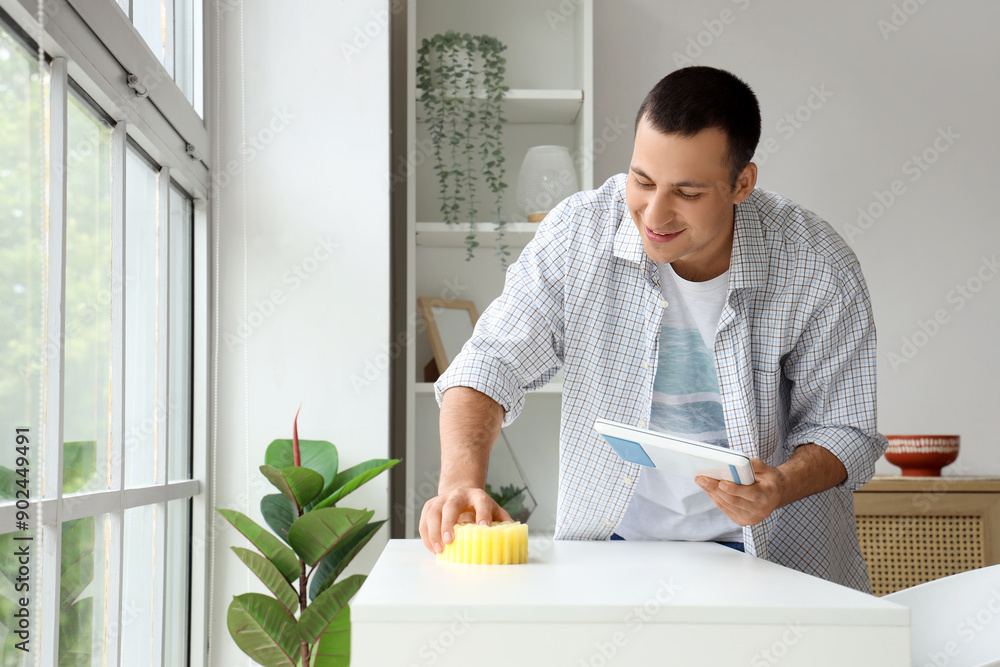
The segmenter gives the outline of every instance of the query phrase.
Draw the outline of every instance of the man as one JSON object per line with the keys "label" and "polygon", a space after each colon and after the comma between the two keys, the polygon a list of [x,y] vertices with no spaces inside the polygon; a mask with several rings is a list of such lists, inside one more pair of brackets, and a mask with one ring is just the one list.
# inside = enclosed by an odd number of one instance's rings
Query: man
{"label": "man", "polygon": [[[526,392],[544,385],[562,366],[564,373],[556,539],[660,539],[711,540],[863,591],[870,588],[854,524],[852,490],[868,482],[887,442],[876,430],[875,331],[867,289],[855,256],[830,226],[814,214],[777,195],[755,189],[757,167],[750,161],[760,136],[760,112],[754,92],[734,75],[707,66],[675,70],[653,88],[638,111],[631,168],[594,191],[578,193],[554,208],[508,273],[503,294],[483,313],[469,342],[437,383],[442,450],[439,495],[425,503],[419,528],[425,545],[434,552],[452,540],[455,522],[510,519],[484,491],[489,453],[501,427],[518,416]],[[756,483],[742,486],[701,477],[692,480],[622,461],[592,428],[597,417],[723,444],[752,456]]]}

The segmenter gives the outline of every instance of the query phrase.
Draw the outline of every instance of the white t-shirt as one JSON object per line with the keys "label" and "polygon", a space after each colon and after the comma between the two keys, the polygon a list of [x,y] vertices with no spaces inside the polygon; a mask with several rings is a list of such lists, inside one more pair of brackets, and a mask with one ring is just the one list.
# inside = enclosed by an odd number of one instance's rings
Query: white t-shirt
{"label": "white t-shirt", "polygon": [[[663,310],[649,429],[676,436],[729,447],[713,353],[715,335],[727,295],[729,271],[705,282],[690,282],[676,275],[669,264],[658,264],[662,294],[669,305]],[[615,532],[627,540],[674,540],[743,542],[742,528],[726,516],[691,478],[654,468],[642,467],[637,486],[628,507]]]}

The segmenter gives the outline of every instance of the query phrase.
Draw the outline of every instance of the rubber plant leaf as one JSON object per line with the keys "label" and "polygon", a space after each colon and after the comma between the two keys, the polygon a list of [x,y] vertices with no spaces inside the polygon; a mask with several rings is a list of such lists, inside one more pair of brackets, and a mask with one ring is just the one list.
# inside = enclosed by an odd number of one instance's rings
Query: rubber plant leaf
{"label": "rubber plant leaf", "polygon": [[288,533],[289,543],[301,559],[311,566],[314,566],[337,546],[343,536],[356,526],[366,524],[374,514],[374,511],[340,508],[326,508],[312,511],[298,518],[291,526]]}
{"label": "rubber plant leaf", "polygon": [[330,587],[309,604],[299,617],[298,630],[301,638],[312,644],[318,640],[340,613],[361,586],[365,579],[365,575],[352,575]]}
{"label": "rubber plant leaf", "polygon": [[75,521],[63,523],[62,534],[61,577],[60,605],[64,608],[78,599],[92,582],[94,577],[95,531],[95,517],[85,517]]}
{"label": "rubber plant leaf", "polygon": [[97,469],[96,460],[96,441],[76,441],[72,442],[65,442],[63,446],[63,468],[64,472],[62,486],[64,495],[78,492],[96,476]]}
{"label": "rubber plant leaf", "polygon": [[315,498],[322,490],[324,483],[322,475],[306,467],[294,466],[279,469],[269,465],[261,465],[260,471],[284,496],[296,504],[296,508],[303,508]]}
{"label": "rubber plant leaf", "polygon": [[[301,439],[299,443],[301,466],[316,472],[324,478],[323,489],[328,487],[337,474],[338,466],[338,453],[335,445],[327,441]],[[265,464],[280,469],[294,466],[294,439],[276,439],[269,444],[265,453]]]}
{"label": "rubber plant leaf", "polygon": [[265,667],[294,667],[298,664],[301,647],[299,634],[296,621],[276,599],[257,593],[248,593],[234,597],[228,609],[227,622],[231,635],[239,647],[254,660]]}
{"label": "rubber plant leaf", "polygon": [[294,504],[281,494],[270,494],[262,497],[260,504],[261,513],[267,524],[281,540],[287,543],[288,530],[292,524],[298,517]]}
{"label": "rubber plant leaf", "polygon": [[313,599],[332,584],[353,558],[370,540],[378,529],[384,524],[386,520],[379,520],[353,529],[343,537],[337,547],[324,558],[310,575],[309,600]]}
{"label": "rubber plant leaf", "polygon": [[236,554],[273,594],[289,614],[294,616],[299,608],[299,599],[294,589],[273,563],[256,552],[245,548],[235,546],[231,548]]}
{"label": "rubber plant leaf", "polygon": [[400,459],[372,459],[343,471],[336,476],[330,486],[332,490],[328,496],[324,490],[324,499],[315,505],[314,510],[335,505],[341,499],[382,472],[399,463]]}
{"label": "rubber plant leaf", "polygon": [[287,581],[291,582],[299,577],[301,570],[301,566],[293,551],[245,515],[235,510],[219,509],[218,512],[225,518],[240,532],[267,558],[278,568]]}
{"label": "rubber plant leaf", "polygon": [[350,663],[350,607],[346,606],[337,616],[322,635],[317,643],[312,646],[312,654],[314,658],[313,667],[347,667]]}

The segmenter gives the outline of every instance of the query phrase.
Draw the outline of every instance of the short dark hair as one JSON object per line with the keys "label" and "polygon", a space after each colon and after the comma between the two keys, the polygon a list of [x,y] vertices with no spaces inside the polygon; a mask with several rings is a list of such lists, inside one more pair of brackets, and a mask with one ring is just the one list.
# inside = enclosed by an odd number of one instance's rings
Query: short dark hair
{"label": "short dark hair", "polygon": [[733,187],[745,166],[751,161],[761,135],[761,118],[759,104],[753,91],[746,83],[731,73],[720,69],[704,66],[692,66],[676,70],[660,80],[646,96],[638,112],[635,125],[636,129],[643,118],[647,118],[653,128],[664,133],[690,137],[707,128],[717,128],[725,133],[728,143],[728,161],[731,171],[731,183]]}

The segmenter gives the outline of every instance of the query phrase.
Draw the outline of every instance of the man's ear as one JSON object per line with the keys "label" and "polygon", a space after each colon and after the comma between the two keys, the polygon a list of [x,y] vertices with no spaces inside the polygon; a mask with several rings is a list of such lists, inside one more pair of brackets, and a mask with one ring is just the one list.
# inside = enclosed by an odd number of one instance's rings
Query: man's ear
{"label": "man's ear", "polygon": [[752,192],[755,186],[757,177],[757,165],[750,161],[744,168],[737,179],[734,193],[734,204],[739,204]]}

